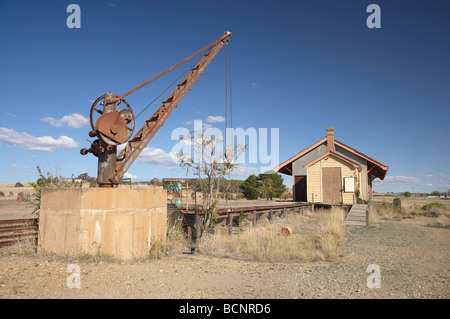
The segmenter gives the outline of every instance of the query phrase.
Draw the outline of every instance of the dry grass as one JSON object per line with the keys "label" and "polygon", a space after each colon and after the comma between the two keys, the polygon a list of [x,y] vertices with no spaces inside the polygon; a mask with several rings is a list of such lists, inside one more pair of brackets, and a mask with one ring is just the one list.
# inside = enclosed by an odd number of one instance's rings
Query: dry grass
{"label": "dry grass", "polygon": [[35,253],[36,251],[36,245],[35,240],[26,238],[28,239],[17,239],[14,244],[8,247],[8,250],[12,253],[18,254],[19,255],[30,255]]}
{"label": "dry grass", "polygon": [[393,204],[393,197],[391,198],[386,198],[381,202],[376,202],[371,205],[369,217],[371,223],[375,224],[382,220],[406,219],[430,226],[435,226],[450,227],[450,201],[446,200],[442,200],[438,201],[434,200],[410,198],[401,198],[401,210],[395,208]]}
{"label": "dry grass", "polygon": [[183,233],[182,224],[182,218],[169,225],[165,240],[156,242],[151,248],[149,254],[149,258],[158,258],[169,255],[173,253],[180,252],[182,249],[186,241]]}
{"label": "dry grass", "polygon": [[[333,260],[336,256],[336,250],[345,230],[344,222],[345,214],[343,209],[335,208],[331,210],[316,209],[314,213],[294,214],[289,214],[285,221],[280,222],[257,228],[252,228],[237,235],[231,236],[205,233],[199,245],[200,253],[220,257],[231,257],[259,261],[291,261],[308,262],[320,260]],[[154,244],[149,253],[149,258],[159,258],[179,253],[185,250],[186,240],[182,228],[181,219],[170,226],[165,240]],[[14,246],[15,251],[20,254],[47,254],[44,252],[36,252],[36,248],[30,241],[23,241]],[[90,256],[82,254],[69,258],[107,262],[112,262],[108,256]],[[290,236],[281,236],[280,229],[289,225],[293,230]]]}
{"label": "dry grass", "polygon": [[[336,249],[344,232],[344,222],[345,214],[343,210],[335,208],[331,211],[327,210],[318,210],[313,214],[308,213],[304,215],[299,215],[291,214],[284,223],[272,224],[262,228],[251,229],[240,234],[232,236],[224,235],[215,235],[209,234],[204,236],[199,247],[202,253],[222,257],[233,257],[261,261],[304,261],[331,260],[336,257]],[[293,234],[289,236],[284,236],[280,235],[280,229],[285,226],[290,226],[293,230]]]}

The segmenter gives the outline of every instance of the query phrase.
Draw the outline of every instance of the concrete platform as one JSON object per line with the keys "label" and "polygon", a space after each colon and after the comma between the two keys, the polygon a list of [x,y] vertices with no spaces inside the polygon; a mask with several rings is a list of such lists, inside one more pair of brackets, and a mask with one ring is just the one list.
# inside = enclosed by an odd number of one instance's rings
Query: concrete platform
{"label": "concrete platform", "polygon": [[110,255],[120,259],[144,258],[153,244],[166,239],[167,225],[167,217],[166,190],[160,189],[91,188],[49,188],[42,189],[38,241],[38,249],[59,254],[70,255],[78,254],[105,255]]}

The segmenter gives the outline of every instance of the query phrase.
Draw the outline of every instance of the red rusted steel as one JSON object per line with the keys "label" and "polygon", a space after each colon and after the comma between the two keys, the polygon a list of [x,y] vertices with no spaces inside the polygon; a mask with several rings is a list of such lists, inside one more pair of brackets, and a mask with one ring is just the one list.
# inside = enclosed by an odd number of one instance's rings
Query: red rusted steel
{"label": "red rusted steel", "polygon": [[223,39],[227,34],[226,32],[222,37],[215,41],[188,57],[161,73],[145,82],[121,96],[120,98],[124,98],[130,94],[143,87],[162,76],[167,73],[171,71],[199,54],[204,51],[217,44],[218,42],[223,41]]}
{"label": "red rusted steel", "polygon": [[161,127],[175,108],[190,89],[195,82],[201,75],[210,62],[211,62],[226,42],[228,42],[231,35],[231,32],[226,32],[222,37],[215,41],[211,49],[204,55],[200,61],[190,72],[186,77],[175,89],[172,93],[161,105],[144,125],[127,144],[117,157],[122,162],[117,162],[114,175],[110,178],[111,184],[118,184],[125,173]]}
{"label": "red rusted steel", "polygon": [[122,144],[127,141],[128,129],[124,118],[120,114],[119,112],[113,112],[107,113],[101,115],[97,121],[95,129],[100,133],[116,142],[118,144]]}
{"label": "red rusted steel", "polygon": [[18,219],[4,220],[0,220],[0,227],[6,225],[23,225],[27,223],[34,223],[38,220],[35,218],[26,218],[24,219]]}
{"label": "red rusted steel", "polygon": [[[234,213],[245,212],[260,211],[281,210],[284,208],[311,207],[314,203],[298,202],[292,202],[294,203],[275,205],[269,205],[247,206],[240,206],[221,208],[217,209],[216,213],[220,215],[230,213],[230,212]],[[199,207],[194,207],[192,210],[199,214],[203,214],[203,210]]]}
{"label": "red rusted steel", "polygon": [[[223,36],[179,63],[121,96],[109,92],[97,99],[91,108],[90,119],[93,130],[88,134],[92,137],[96,136],[100,139],[92,143],[91,149],[83,149],[79,152],[84,155],[90,152],[98,157],[98,182],[100,187],[112,187],[122,182],[125,173],[161,127],[189,90],[223,46],[229,39],[232,33],[227,31]],[[139,131],[130,139],[134,129],[134,116],[130,107],[123,98],[139,89],[205,50],[209,50],[201,59],[199,63],[191,70],[185,78],[147,121]],[[117,155],[116,145],[124,143],[128,142],[121,152]],[[128,107],[129,111],[119,111],[119,106],[122,102]],[[95,124],[93,116],[97,112],[100,116]],[[97,104],[103,105],[103,110],[98,109]]]}
{"label": "red rusted steel", "polygon": [[[113,187],[113,185],[109,179],[114,173],[114,168],[116,161],[116,156],[117,150],[116,146],[106,144],[105,142],[101,142],[104,151],[99,153],[98,160],[98,174],[97,178],[99,187]],[[103,112],[102,116],[106,114],[111,113],[116,111],[116,104],[114,101],[116,97],[114,93],[109,92],[105,94]]]}

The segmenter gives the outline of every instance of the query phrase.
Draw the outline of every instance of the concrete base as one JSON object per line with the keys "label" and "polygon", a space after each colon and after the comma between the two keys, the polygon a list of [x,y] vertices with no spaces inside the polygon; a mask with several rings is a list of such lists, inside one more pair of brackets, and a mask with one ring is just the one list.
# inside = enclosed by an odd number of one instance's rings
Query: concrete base
{"label": "concrete base", "polygon": [[103,254],[126,260],[129,259],[146,257],[151,246],[158,241],[165,240],[167,229],[167,197],[166,190],[158,189],[92,188],[50,188],[42,189],[39,226],[38,249],[44,251],[67,255],[73,255],[85,253],[93,255]]}

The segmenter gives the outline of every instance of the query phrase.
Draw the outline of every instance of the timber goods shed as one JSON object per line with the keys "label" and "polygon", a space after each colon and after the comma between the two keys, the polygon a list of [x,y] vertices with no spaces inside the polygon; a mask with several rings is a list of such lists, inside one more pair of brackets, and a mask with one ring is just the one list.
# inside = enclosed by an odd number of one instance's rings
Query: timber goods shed
{"label": "timber goods shed", "polygon": [[326,129],[327,135],[317,142],[276,167],[274,171],[292,176],[293,192],[293,201],[310,202],[328,204],[339,204],[350,205],[355,204],[358,199],[365,200],[369,200],[372,195],[372,183],[375,178],[384,179],[388,170],[388,166],[379,162],[360,152],[334,139],[334,128],[330,127]]}

